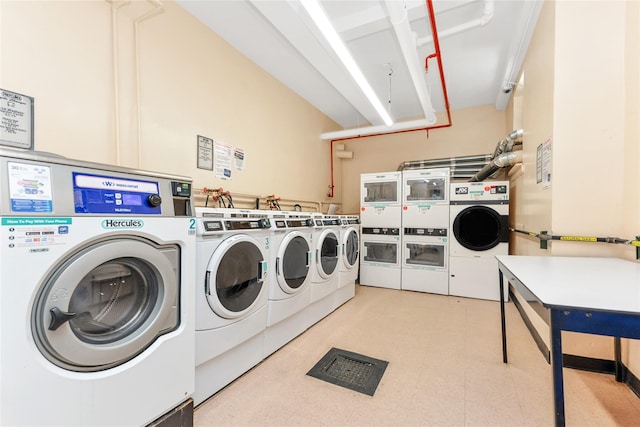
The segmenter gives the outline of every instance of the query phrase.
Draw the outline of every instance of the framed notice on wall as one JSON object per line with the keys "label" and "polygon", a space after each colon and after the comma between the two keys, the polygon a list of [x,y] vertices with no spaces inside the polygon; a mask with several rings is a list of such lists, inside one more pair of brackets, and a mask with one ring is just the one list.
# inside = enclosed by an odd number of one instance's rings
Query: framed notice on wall
{"label": "framed notice on wall", "polygon": [[197,168],[202,169],[213,171],[213,146],[214,142],[212,139],[199,135],[198,134],[197,139],[198,155]]}
{"label": "framed notice on wall", "polygon": [[33,150],[34,146],[34,98],[24,95],[3,89],[0,89],[0,145],[9,146],[26,149]]}

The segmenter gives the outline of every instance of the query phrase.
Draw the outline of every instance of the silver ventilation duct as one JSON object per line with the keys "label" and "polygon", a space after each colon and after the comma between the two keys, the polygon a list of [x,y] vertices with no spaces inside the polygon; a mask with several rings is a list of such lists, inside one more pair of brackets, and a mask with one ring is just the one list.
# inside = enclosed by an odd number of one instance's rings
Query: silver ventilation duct
{"label": "silver ventilation duct", "polygon": [[522,161],[521,151],[513,151],[514,147],[522,143],[523,130],[519,129],[513,131],[503,140],[498,143],[493,154],[468,156],[412,161],[406,161],[400,164],[397,170],[400,171],[414,169],[441,168],[449,167],[451,171],[451,179],[456,179],[474,181],[482,181],[493,174],[500,169]]}
{"label": "silver ventilation duct", "polygon": [[510,166],[514,164],[522,162],[522,151],[513,151],[514,147],[522,143],[523,129],[519,129],[513,131],[503,140],[498,143],[494,152],[490,159],[490,162],[470,178],[469,181],[474,182],[482,181],[489,177],[502,168]]}
{"label": "silver ventilation duct", "polygon": [[449,167],[451,171],[451,179],[469,179],[489,163],[491,159],[491,155],[476,155],[474,156],[457,157],[436,159],[412,161],[406,161],[400,164],[397,170],[400,171],[412,169],[441,168]]}

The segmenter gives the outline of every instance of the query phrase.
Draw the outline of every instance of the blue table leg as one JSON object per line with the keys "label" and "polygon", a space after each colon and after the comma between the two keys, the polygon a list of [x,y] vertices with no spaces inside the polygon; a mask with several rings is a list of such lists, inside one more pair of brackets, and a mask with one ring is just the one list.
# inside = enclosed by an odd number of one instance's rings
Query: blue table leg
{"label": "blue table leg", "polygon": [[560,325],[562,322],[559,317],[563,315],[562,310],[558,310],[550,309],[551,356],[551,360],[553,383],[554,405],[555,411],[555,425],[558,427],[565,426],[564,398],[563,381],[563,360],[562,347],[561,330]]}
{"label": "blue table leg", "polygon": [[508,363],[507,356],[506,326],[505,311],[505,299],[503,281],[504,281],[503,274],[501,270],[499,270],[499,284],[500,288],[499,293],[500,297],[501,319],[502,341],[503,359],[503,363]]}

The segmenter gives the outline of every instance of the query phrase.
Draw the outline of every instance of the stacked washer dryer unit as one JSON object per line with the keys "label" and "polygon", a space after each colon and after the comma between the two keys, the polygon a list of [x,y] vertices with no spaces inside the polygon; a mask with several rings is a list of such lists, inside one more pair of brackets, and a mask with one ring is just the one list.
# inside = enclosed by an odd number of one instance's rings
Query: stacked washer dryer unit
{"label": "stacked washer dryer unit", "polygon": [[[496,255],[507,255],[509,231],[508,219],[509,209],[509,181],[495,181],[493,182],[468,182],[451,184],[450,228],[452,232],[450,243],[450,272],[449,289],[451,295],[492,300],[500,300]],[[508,285],[505,280],[505,296]]]}
{"label": "stacked washer dryer unit", "polygon": [[0,267],[0,375],[0,425],[50,425],[83,426],[146,425],[186,401],[193,392],[194,304],[193,286],[195,261],[194,221],[191,215],[191,179],[78,161],[43,153],[0,149],[0,202],[1,224]]}
{"label": "stacked washer dryer unit", "polygon": [[263,357],[263,343],[268,314],[267,306],[269,291],[267,266],[269,258],[270,220],[260,211],[244,211],[232,209],[196,208],[197,248],[196,276],[195,375],[194,403],[198,405],[261,361]]}
{"label": "stacked washer dryer unit", "polygon": [[306,327],[311,326],[329,314],[335,309],[334,294],[338,290],[340,246],[339,240],[340,230],[340,225],[336,216],[327,216],[317,213],[312,216],[315,225],[311,234],[312,252],[312,266],[310,304],[306,310],[307,314]]}
{"label": "stacked washer dryer unit", "polygon": [[401,172],[361,174],[361,217],[360,284],[364,285],[397,289],[401,289],[401,239],[400,234],[402,217],[401,212],[401,184],[402,176]]}
{"label": "stacked washer dryer unit", "polygon": [[432,169],[420,169],[403,171],[402,248],[402,289],[448,295],[449,239],[449,182],[450,172],[449,168],[436,168]]}
{"label": "stacked washer dryer unit", "polygon": [[335,293],[334,304],[335,308],[337,308],[355,296],[355,283],[358,276],[360,243],[360,221],[358,215],[341,215],[338,219],[340,223],[340,233],[339,237],[340,247],[339,273],[338,288]]}
{"label": "stacked washer dryer unit", "polygon": [[312,255],[311,233],[314,224],[310,213],[270,211],[271,231],[270,277],[267,326],[264,336],[264,357],[268,356],[304,331],[307,327],[305,311],[310,302],[312,269],[311,271]]}

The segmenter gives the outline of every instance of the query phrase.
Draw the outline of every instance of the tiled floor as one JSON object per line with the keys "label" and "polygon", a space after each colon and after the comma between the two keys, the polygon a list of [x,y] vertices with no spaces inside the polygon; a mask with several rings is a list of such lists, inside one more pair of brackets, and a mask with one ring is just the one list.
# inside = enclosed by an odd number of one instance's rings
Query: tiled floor
{"label": "tiled floor", "polygon": [[[494,302],[368,287],[357,286],[356,297],[201,405],[195,412],[195,426],[422,426],[437,425],[468,426],[553,426],[553,405],[550,367],[536,347],[513,304],[506,305],[510,364],[502,364],[498,303]],[[614,376],[564,369],[567,426],[640,426],[640,400],[626,385],[615,383]],[[390,362],[373,398],[305,375],[332,346]]]}

